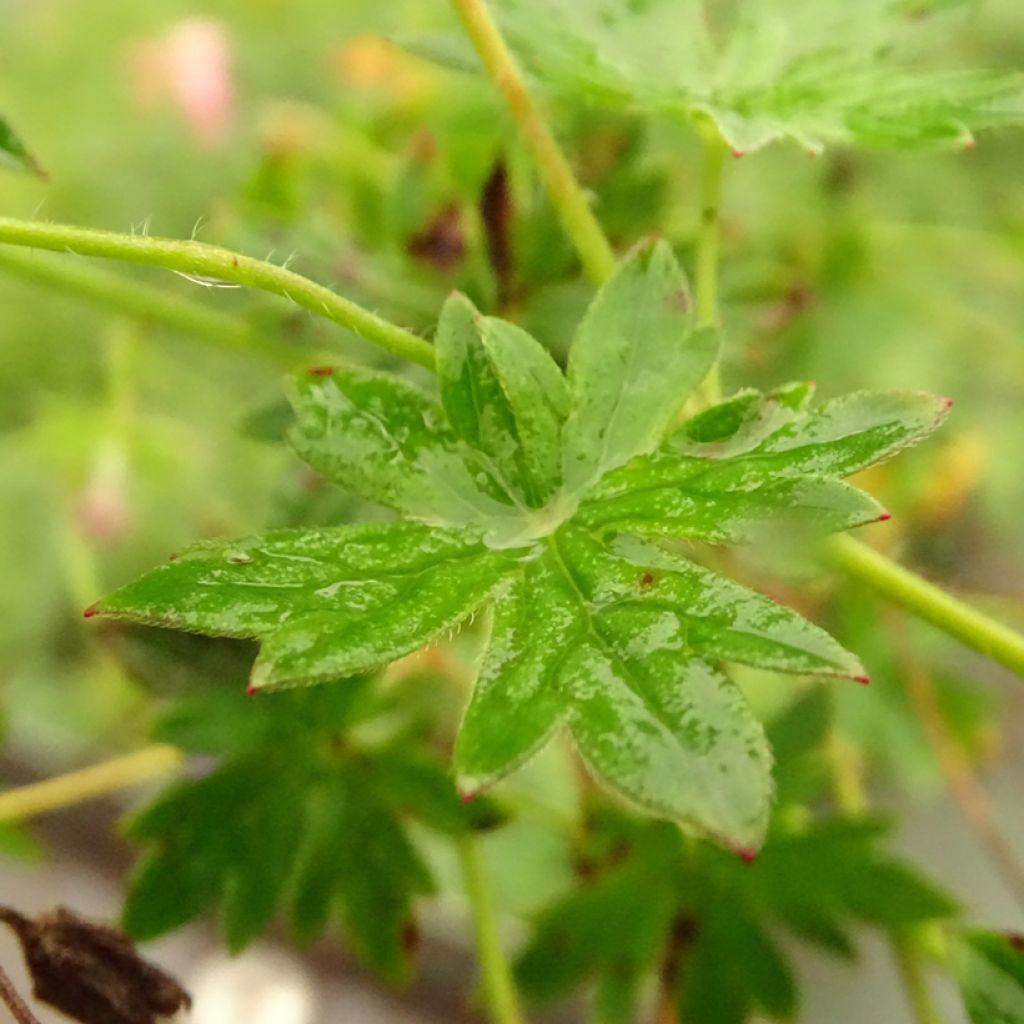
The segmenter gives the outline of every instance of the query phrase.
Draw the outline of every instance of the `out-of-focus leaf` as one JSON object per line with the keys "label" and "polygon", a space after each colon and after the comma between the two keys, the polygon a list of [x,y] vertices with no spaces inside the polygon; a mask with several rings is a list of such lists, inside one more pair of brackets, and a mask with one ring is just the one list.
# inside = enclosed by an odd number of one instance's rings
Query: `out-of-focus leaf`
{"label": "out-of-focus leaf", "polygon": [[984,931],[979,929],[965,932],[959,943],[957,957],[957,975],[964,1003],[972,1024],[1022,1024],[1024,1020],[1024,936],[1011,932]]}
{"label": "out-of-focus leaf", "polygon": [[42,178],[46,178],[46,172],[7,120],[0,115],[0,166],[22,171]]}
{"label": "out-of-focus leaf", "polygon": [[583,0],[568,7],[546,0],[496,0],[495,5],[512,46],[531,71],[563,96],[609,107],[640,109],[712,125],[739,156],[786,138],[817,154],[826,144],[853,144],[871,147],[907,147],[970,142],[971,131],[1024,122],[1024,89],[1020,76],[1000,71],[932,70],[913,62],[906,51],[926,13],[917,5],[877,0],[852,5],[836,0],[762,0],[734,5],[712,33],[699,0],[650,0],[640,5],[622,0]]}

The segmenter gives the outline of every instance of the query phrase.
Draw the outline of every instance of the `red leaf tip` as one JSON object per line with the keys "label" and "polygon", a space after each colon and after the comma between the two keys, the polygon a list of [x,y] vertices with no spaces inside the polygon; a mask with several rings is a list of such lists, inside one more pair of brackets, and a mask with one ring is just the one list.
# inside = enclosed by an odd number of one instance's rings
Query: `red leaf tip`
{"label": "red leaf tip", "polygon": [[168,561],[172,562],[177,560],[179,558],[179,554],[176,552],[171,552],[168,556]]}
{"label": "red leaf tip", "polygon": [[313,376],[329,376],[333,375],[335,371],[335,367],[331,366],[323,365],[309,368],[308,373]]}
{"label": "red leaf tip", "polygon": [[863,674],[862,675],[853,676],[854,681],[863,685],[868,685],[870,682],[870,676]]}
{"label": "red leaf tip", "polygon": [[942,401],[946,410],[950,409],[954,404],[954,400],[949,397],[943,397]]}
{"label": "red leaf tip", "polygon": [[974,151],[977,147],[977,141],[973,138],[968,138],[963,143],[963,149],[967,151]]}
{"label": "red leaf tip", "polygon": [[250,697],[255,695],[259,692],[259,688],[255,686],[248,686],[245,692],[246,696]]}
{"label": "red leaf tip", "polygon": [[459,798],[461,803],[465,805],[471,803],[476,798],[477,794],[475,791],[459,791]]}
{"label": "red leaf tip", "polygon": [[741,848],[736,851],[741,860],[746,864],[750,864],[754,862],[757,856],[758,851],[752,848]]}
{"label": "red leaf tip", "polygon": [[99,613],[95,607],[90,606],[83,611],[83,618],[89,619],[97,615]]}
{"label": "red leaf tip", "polygon": [[892,514],[886,510],[877,517],[876,522],[886,522],[892,519]]}
{"label": "red leaf tip", "polygon": [[736,159],[740,159],[745,155],[745,151],[741,149],[737,148],[732,148],[731,155]]}

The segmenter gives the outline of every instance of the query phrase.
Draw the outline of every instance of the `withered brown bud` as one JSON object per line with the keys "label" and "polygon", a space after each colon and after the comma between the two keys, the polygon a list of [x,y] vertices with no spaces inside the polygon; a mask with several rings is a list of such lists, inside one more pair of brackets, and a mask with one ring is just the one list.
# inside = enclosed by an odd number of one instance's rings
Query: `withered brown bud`
{"label": "withered brown bud", "polygon": [[174,978],[140,957],[123,933],[112,927],[87,921],[66,908],[58,908],[31,920],[12,909],[0,906],[0,922],[6,923],[18,937],[33,984],[34,997],[84,1024],[158,1024],[191,1007],[191,998]]}

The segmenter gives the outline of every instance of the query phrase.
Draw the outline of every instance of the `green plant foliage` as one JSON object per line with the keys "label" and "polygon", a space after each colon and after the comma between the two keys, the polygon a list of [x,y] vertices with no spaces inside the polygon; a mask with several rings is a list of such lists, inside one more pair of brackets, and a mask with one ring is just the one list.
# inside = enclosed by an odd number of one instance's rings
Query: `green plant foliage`
{"label": "green plant foliage", "polygon": [[1024,90],[1019,76],[999,71],[929,70],[912,61],[906,50],[930,21],[951,16],[935,8],[967,5],[875,0],[850,5],[840,0],[742,0],[721,18],[707,16],[701,0],[581,0],[570,5],[546,0],[493,0],[512,47],[538,78],[569,99],[687,118],[700,124],[711,123],[738,155],[787,138],[816,153],[827,144],[897,147],[971,142],[972,131],[1024,121]]}
{"label": "green plant foliage", "polygon": [[40,177],[46,177],[45,172],[40,164],[7,120],[0,115],[0,166],[22,171]]}
{"label": "green plant foliage", "polygon": [[126,833],[147,850],[132,879],[122,920],[128,932],[140,940],[166,933],[218,905],[225,943],[236,952],[260,936],[280,909],[298,941],[309,943],[334,921],[341,922],[347,941],[362,960],[392,982],[408,975],[413,900],[434,890],[431,875],[408,837],[405,820],[410,816],[449,835],[459,835],[494,813],[486,801],[468,808],[459,803],[443,771],[404,736],[371,746],[358,743],[353,732],[379,708],[368,690],[368,679],[355,677],[333,685],[251,700],[223,693],[181,700],[162,722],[157,735],[186,749],[220,758],[210,773],[173,784],[150,806],[128,819]]}
{"label": "green plant foliage", "polygon": [[957,957],[957,975],[964,1002],[972,1024],[1021,1024],[1024,1020],[1024,936],[1017,933],[976,929],[965,932],[960,938]]}
{"label": "green plant foliage", "polygon": [[949,916],[955,907],[946,895],[881,846],[887,827],[877,820],[818,820],[796,831],[776,831],[753,863],[746,864],[707,845],[686,845],[677,832],[657,823],[636,823],[612,815],[594,819],[580,855],[586,881],[539,918],[534,936],[516,965],[523,991],[539,1002],[554,1000],[590,981],[596,1022],[624,1024],[638,1019],[643,983],[653,976],[677,980],[678,1019],[723,1024],[741,1024],[755,1014],[786,1019],[796,1011],[798,995],[789,958],[774,936],[780,928],[838,955],[853,956],[850,928],[860,923],[894,929]]}
{"label": "green plant foliage", "polygon": [[648,540],[688,537],[717,541],[748,539],[760,525],[795,514],[804,529],[840,529],[881,518],[878,503],[838,479],[918,441],[940,422],[948,402],[920,394],[858,394],[808,410],[811,388],[796,384],[764,396],[748,392],[674,427],[682,406],[716,358],[716,332],[695,323],[684,275],[664,242],[638,248],[598,294],[577,333],[564,377],[544,349],[512,324],[479,315],[461,295],[447,301],[436,337],[441,402],[392,376],[349,368],[320,368],[295,379],[293,445],[307,463],[362,497],[393,508],[407,518],[393,522],[274,532],[246,540],[199,545],[98,603],[102,615],[262,641],[251,682],[255,689],[293,686],[373,670],[448,632],[485,606],[493,606],[493,627],[476,688],[457,741],[454,762],[460,789],[475,794],[524,762],[561,725],[567,727],[585,761],[608,786],[642,807],[744,850],[758,847],[767,826],[771,792],[770,755],[761,729],[719,664],[733,662],[798,674],[863,678],[862,664],[827,634],[790,610]]}

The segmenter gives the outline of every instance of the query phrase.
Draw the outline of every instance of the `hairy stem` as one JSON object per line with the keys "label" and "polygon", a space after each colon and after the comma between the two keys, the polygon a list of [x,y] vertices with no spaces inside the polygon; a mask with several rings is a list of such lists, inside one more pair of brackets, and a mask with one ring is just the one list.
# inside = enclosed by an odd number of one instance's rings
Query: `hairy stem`
{"label": "hairy stem", "polygon": [[108,258],[130,262],[155,265],[182,273],[210,278],[279,295],[349,329],[398,356],[429,368],[434,366],[433,347],[411,332],[384,319],[328,288],[283,267],[204,243],[122,234],[47,223],[0,218],[0,243]]}
{"label": "hairy stem", "polygon": [[292,364],[297,354],[263,336],[238,319],[177,294],[122,277],[85,262],[50,258],[0,247],[0,270],[25,280],[82,298],[97,305],[128,315],[144,323],[150,323],[196,337],[213,345],[259,356],[284,366]]}
{"label": "hairy stem", "polygon": [[954,597],[863,543],[845,535],[833,539],[827,550],[827,557],[847,575],[864,583],[895,604],[901,606],[977,651],[991,658],[1019,675],[1024,676],[1024,636]]}
{"label": "hairy stem", "polygon": [[[709,129],[702,133],[703,147],[700,192],[700,219],[698,227],[695,283],[697,316],[702,323],[718,324],[719,319],[718,296],[718,280],[721,194],[724,168],[728,147],[717,131]],[[720,360],[716,360],[702,386],[702,397],[708,406],[721,400]]]}
{"label": "hairy stem", "polygon": [[38,1019],[17,991],[4,969],[0,965],[0,999],[8,1008],[17,1024],[40,1024]]}
{"label": "hairy stem", "polygon": [[25,819],[98,797],[117,790],[134,786],[176,770],[182,762],[183,756],[180,751],[169,745],[160,744],[146,748],[138,752],[42,781],[0,793],[0,822]]}
{"label": "hairy stem", "polygon": [[513,976],[499,937],[496,917],[476,839],[470,835],[461,839],[458,845],[467,897],[472,911],[477,949],[492,1021],[496,1024],[524,1024]]}
{"label": "hairy stem", "polygon": [[939,704],[934,681],[922,661],[914,655],[904,621],[891,621],[895,638],[904,685],[919,722],[933,749],[953,802],[1012,891],[1019,905],[1024,909],[1024,865],[1002,827],[986,791],[975,775],[968,757],[950,728]]}
{"label": "hairy stem", "polygon": [[502,92],[533,154],[565,231],[575,247],[588,277],[597,285],[611,276],[616,262],[613,250],[589,203],[586,195],[538,105],[527,89],[522,76],[484,0],[453,0],[456,11],[486,70]]}

